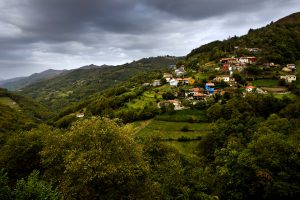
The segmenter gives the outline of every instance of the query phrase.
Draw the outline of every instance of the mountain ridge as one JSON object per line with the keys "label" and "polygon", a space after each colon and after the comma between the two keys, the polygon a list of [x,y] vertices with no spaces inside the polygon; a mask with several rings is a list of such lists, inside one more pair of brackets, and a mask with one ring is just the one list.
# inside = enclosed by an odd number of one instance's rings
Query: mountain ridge
{"label": "mountain ridge", "polygon": [[29,76],[19,77],[8,79],[0,81],[0,87],[6,88],[10,90],[18,90],[24,87],[37,82],[44,80],[50,79],[55,77],[63,73],[66,73],[70,71],[71,70],[59,70],[49,69],[38,73],[34,73]]}
{"label": "mountain ridge", "polygon": [[93,65],[89,65],[67,72],[69,73],[62,74],[53,78],[29,85],[23,88],[20,92],[25,95],[28,95],[33,98],[37,99],[37,101],[53,108],[60,108],[72,102],[77,102],[95,93],[99,92],[112,86],[127,80],[136,74],[154,71],[157,70],[166,70],[171,65],[175,64],[182,59],[181,57],[169,56],[160,56],[156,57],[151,57],[142,59],[121,65],[113,66],[105,65],[99,66]]}
{"label": "mountain ridge", "polygon": [[282,24],[280,25],[289,24],[300,24],[300,12],[296,12],[296,13],[291,14],[276,21],[275,24]]}

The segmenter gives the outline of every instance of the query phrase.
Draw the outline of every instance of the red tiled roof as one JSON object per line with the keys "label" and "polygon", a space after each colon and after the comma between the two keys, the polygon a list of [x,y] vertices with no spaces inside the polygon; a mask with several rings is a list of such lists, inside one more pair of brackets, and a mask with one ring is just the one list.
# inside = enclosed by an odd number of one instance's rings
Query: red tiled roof
{"label": "red tiled roof", "polygon": [[199,92],[204,89],[200,88],[192,88],[190,89],[189,90],[189,91],[198,92]]}

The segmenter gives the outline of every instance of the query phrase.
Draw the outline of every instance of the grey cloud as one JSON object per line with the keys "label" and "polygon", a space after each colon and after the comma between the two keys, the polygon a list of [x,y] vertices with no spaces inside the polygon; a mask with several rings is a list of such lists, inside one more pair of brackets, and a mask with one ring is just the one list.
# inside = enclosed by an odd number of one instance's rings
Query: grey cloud
{"label": "grey cloud", "polygon": [[284,0],[232,0],[228,1],[224,0],[184,0],[186,1],[178,0],[164,0],[166,1],[158,0],[154,0],[150,1],[144,0],[148,5],[154,7],[154,8],[170,14],[171,15],[180,18],[190,20],[199,20],[211,17],[221,16],[228,13],[240,13],[242,16],[242,13],[248,13],[254,10],[258,10],[263,9],[267,6],[273,5],[279,3],[289,3]]}
{"label": "grey cloud", "polygon": [[138,9],[144,7],[135,2],[138,1],[128,0],[102,0],[94,1],[72,0],[29,0],[27,4],[20,5],[20,11],[25,15],[24,19],[28,23],[20,23],[10,20],[11,23],[15,23],[19,26],[27,33],[41,33],[49,37],[54,36],[58,34],[62,34],[61,37],[68,37],[67,33],[71,34],[87,30],[90,31],[97,31],[102,30],[116,32],[120,32],[137,33],[142,32],[154,26],[156,20],[144,14],[149,10]]}
{"label": "grey cloud", "polygon": [[[27,73],[49,68],[78,67],[82,64],[92,63],[99,64],[119,64],[143,57],[165,54],[184,55],[192,49],[209,40],[223,39],[231,33],[241,34],[253,26],[266,24],[275,17],[286,15],[295,10],[296,0],[233,0],[227,1],[219,0],[85,0],[0,0],[0,76],[10,70],[14,73]],[[277,9],[282,11],[272,12]]]}

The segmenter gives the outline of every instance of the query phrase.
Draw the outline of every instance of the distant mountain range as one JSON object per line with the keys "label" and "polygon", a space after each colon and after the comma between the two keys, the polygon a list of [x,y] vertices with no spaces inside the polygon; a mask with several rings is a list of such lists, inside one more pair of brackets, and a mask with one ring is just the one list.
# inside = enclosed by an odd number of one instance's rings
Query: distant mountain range
{"label": "distant mountain range", "polygon": [[10,79],[4,80],[0,80],[0,87],[6,88],[10,90],[18,90],[29,85],[45,80],[47,80],[56,77],[56,76],[70,72],[70,70],[57,70],[49,69],[40,73],[35,73],[27,77],[18,77]]}
{"label": "distant mountain range", "polygon": [[[182,58],[171,56],[160,56],[156,57],[144,58],[138,61],[133,61],[132,63],[128,63],[121,65],[114,66],[112,65],[96,65],[92,64],[80,67],[80,68],[69,70],[59,70],[49,69],[45,71],[39,73],[35,73],[29,76],[25,77],[19,77],[8,79],[0,79],[0,87],[5,88],[9,90],[14,91],[20,90],[28,86],[36,84],[39,85],[39,84],[43,85],[46,83],[48,84],[53,81],[55,82],[54,78],[66,76],[65,78],[70,77],[66,75],[70,73],[71,78],[74,74],[78,74],[81,69],[86,71],[79,73],[83,76],[79,78],[85,80],[92,75],[90,73],[94,73],[94,70],[99,71],[97,70],[102,70],[110,68],[118,69],[124,67],[129,66],[129,68],[133,66],[146,67],[145,70],[148,71],[149,67],[155,70],[166,67],[170,64],[176,64],[175,60],[177,61]],[[115,80],[123,79],[120,77]],[[84,74],[87,74],[86,78]],[[80,79],[76,79],[77,82]],[[67,83],[71,83],[68,80]]]}

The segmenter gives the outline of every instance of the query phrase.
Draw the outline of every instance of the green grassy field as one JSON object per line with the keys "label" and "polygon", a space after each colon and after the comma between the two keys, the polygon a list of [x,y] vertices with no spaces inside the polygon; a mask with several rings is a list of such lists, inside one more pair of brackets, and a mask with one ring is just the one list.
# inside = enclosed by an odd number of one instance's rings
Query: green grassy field
{"label": "green grassy field", "polygon": [[206,110],[179,110],[181,111],[177,111],[173,114],[165,114],[156,116],[155,119],[162,121],[179,122],[207,122],[208,120],[206,114]]}
{"label": "green grassy field", "polygon": [[261,87],[270,87],[274,86],[274,87],[279,85],[279,80],[277,79],[258,79],[260,80],[255,80],[253,83],[254,86]]}
{"label": "green grassy field", "polygon": [[[181,154],[185,155],[189,160],[193,160],[197,158],[197,148],[202,137],[206,135],[211,129],[211,123],[197,123],[177,122],[173,122],[161,121],[152,119],[152,120],[143,121],[135,122],[132,124],[135,130],[135,137],[142,139],[143,138],[155,136],[161,138],[165,144],[167,144],[173,147],[178,150]],[[180,130],[186,125],[190,131],[185,132]],[[185,141],[180,140],[182,138],[192,139]]]}
{"label": "green grassy field", "polygon": [[298,96],[292,93],[288,93],[290,94],[273,94],[274,96],[275,97],[279,99],[282,99],[283,97],[287,97],[291,99],[295,100],[299,98]]}
{"label": "green grassy field", "polygon": [[197,158],[196,153],[197,155],[197,148],[199,144],[199,141],[180,142],[178,141],[166,141],[166,145],[167,144],[175,148],[182,154],[186,156],[191,159],[196,158]]}
{"label": "green grassy field", "polygon": [[[209,132],[211,128],[209,123],[198,123],[176,122],[169,122],[163,121],[153,120],[148,124],[135,135],[138,137],[144,137],[157,136],[162,138],[163,139],[171,139],[176,140],[179,138],[185,137],[191,139],[195,139],[199,137],[206,135],[208,131]],[[188,127],[189,131],[185,132],[180,130],[185,126]]]}
{"label": "green grassy field", "polygon": [[200,73],[198,73],[194,75],[196,79],[203,79],[201,80],[206,79],[208,78],[208,74]]}
{"label": "green grassy field", "polygon": [[138,98],[131,100],[131,102],[126,104],[129,108],[140,109],[138,108],[142,109],[145,105],[150,104],[156,104],[156,100],[158,99],[162,99],[162,97],[161,95],[156,93],[153,91],[146,91]]}
{"label": "green grassy field", "polygon": [[19,105],[14,101],[10,98],[8,97],[0,97],[0,104],[6,105],[14,109],[20,109]]}

